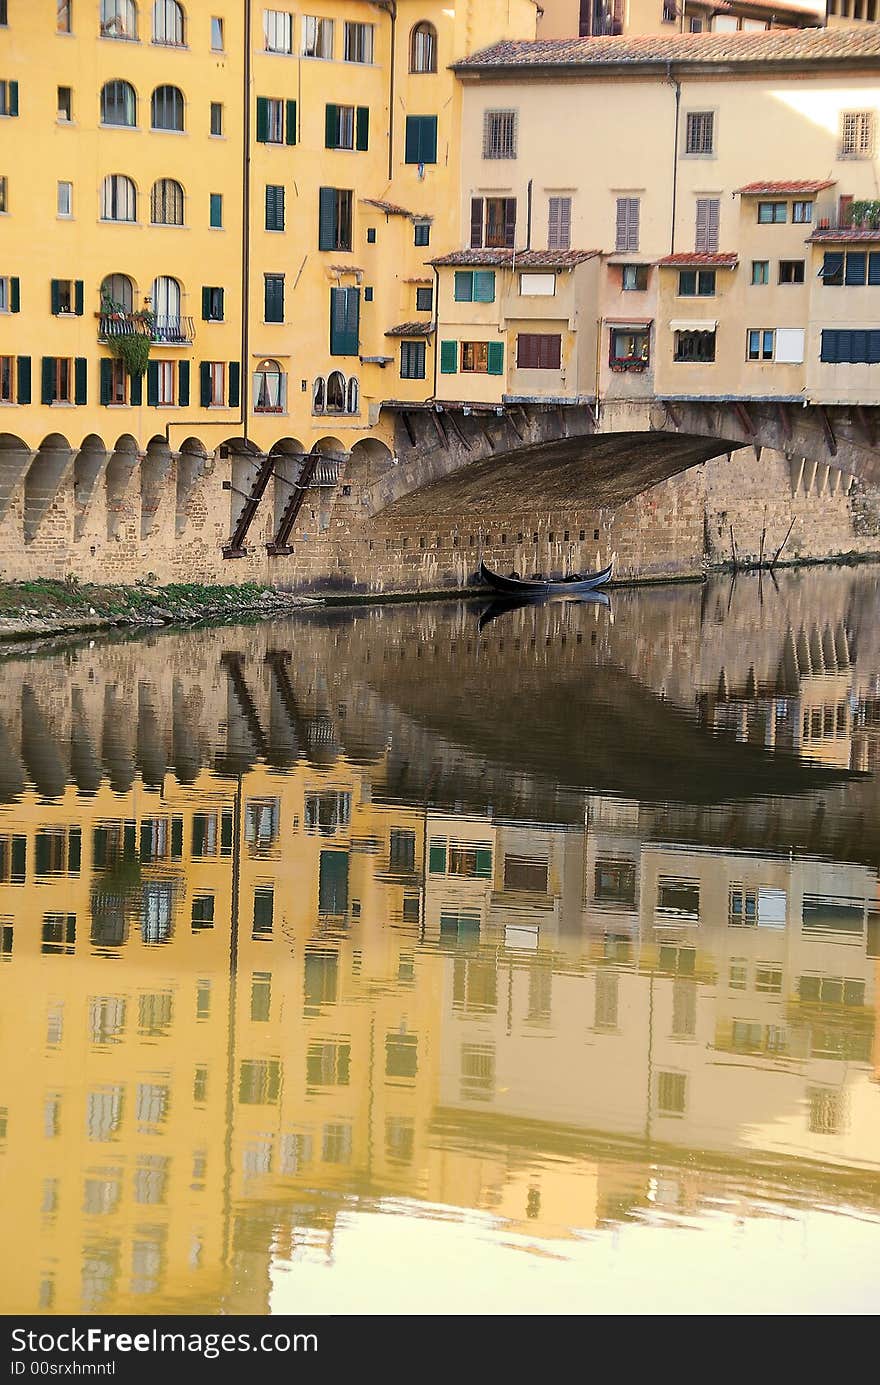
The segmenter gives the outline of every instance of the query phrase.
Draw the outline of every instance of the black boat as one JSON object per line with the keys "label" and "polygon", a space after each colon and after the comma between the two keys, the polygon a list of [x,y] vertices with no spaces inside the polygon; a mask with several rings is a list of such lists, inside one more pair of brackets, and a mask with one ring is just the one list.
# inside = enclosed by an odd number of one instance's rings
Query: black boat
{"label": "black boat", "polygon": [[[494,596],[480,613],[478,619],[478,627],[480,631],[500,616],[511,611],[535,606],[538,602],[538,598],[535,594],[519,595]],[[595,605],[610,609],[611,601],[610,596],[600,590],[576,593],[576,601],[572,599],[572,604]]]}
{"label": "black boat", "polygon": [[483,581],[497,591],[509,595],[525,596],[561,593],[573,594],[593,591],[607,583],[612,575],[612,565],[588,575],[576,574],[568,578],[554,579],[547,579],[540,577],[525,579],[515,576],[505,576],[494,571],[482,560],[480,566],[480,575]]}

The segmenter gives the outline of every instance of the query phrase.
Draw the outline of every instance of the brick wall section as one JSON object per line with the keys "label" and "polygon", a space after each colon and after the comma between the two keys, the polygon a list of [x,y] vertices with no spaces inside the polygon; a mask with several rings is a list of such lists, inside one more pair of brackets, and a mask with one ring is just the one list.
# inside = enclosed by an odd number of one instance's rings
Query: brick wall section
{"label": "brick wall section", "polygon": [[693,468],[612,510],[578,498],[547,510],[517,507],[515,495],[491,512],[432,515],[427,504],[417,514],[391,508],[368,520],[358,515],[356,505],[340,494],[332,506],[326,492],[310,492],[291,538],[292,554],[269,558],[265,547],[272,537],[274,502],[270,485],[252,524],[245,557],[224,561],[221,552],[241,500],[221,483],[232,478],[230,460],[210,461],[192,490],[182,531],[176,533],[177,467],[174,461],[156,490],[143,495],[138,467],[114,497],[109,514],[106,482],[97,484],[79,540],[74,538],[75,503],[72,477],[60,487],[31,542],[24,542],[24,485],[18,486],[0,523],[0,577],[7,580],[76,575],[80,580],[126,584],[150,576],[162,582],[267,582],[291,589],[391,593],[461,588],[472,582],[481,556],[500,570],[524,573],[590,569],[613,560],[618,578],[688,577],[732,558],[731,528],[739,561],[756,561],[762,551],[770,557],[787,536],[784,558],[819,558],[880,551],[880,493],[856,482],[849,493],[823,469],[794,470],[780,453],[745,449]]}

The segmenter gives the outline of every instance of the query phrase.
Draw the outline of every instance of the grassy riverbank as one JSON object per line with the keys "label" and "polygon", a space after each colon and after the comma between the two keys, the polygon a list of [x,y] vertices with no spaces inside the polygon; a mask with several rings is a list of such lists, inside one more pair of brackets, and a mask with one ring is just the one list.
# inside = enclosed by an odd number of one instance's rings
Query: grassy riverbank
{"label": "grassy riverbank", "polygon": [[141,627],[190,624],[201,621],[236,617],[280,615],[287,611],[316,604],[314,600],[282,592],[254,583],[235,586],[188,584],[161,586],[144,583],[127,586],[81,584],[71,581],[38,580],[21,583],[0,583],[0,640],[17,640],[77,631],[101,630],[119,627]]}

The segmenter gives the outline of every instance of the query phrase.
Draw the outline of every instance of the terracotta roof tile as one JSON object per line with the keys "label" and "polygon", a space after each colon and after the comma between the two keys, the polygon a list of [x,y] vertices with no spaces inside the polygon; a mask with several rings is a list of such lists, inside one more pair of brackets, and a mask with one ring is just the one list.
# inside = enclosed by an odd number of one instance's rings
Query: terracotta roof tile
{"label": "terracotta roof tile", "polygon": [[808,239],[808,242],[823,243],[880,242],[880,229],[834,228],[817,228]]}
{"label": "terracotta roof tile", "polygon": [[734,252],[721,253],[681,252],[661,258],[656,262],[662,267],[677,267],[682,268],[693,267],[735,268],[738,263],[738,255]]}
{"label": "terracotta roof tile", "polygon": [[435,327],[433,322],[425,321],[412,321],[397,325],[386,330],[384,334],[387,337],[427,337],[434,333]]}
{"label": "terracotta roof tile", "polygon": [[880,66],[880,25],[870,24],[860,29],[838,28],[777,29],[768,31],[501,41],[454,64],[454,70],[469,73],[509,68],[555,69],[576,67],[588,74],[614,67],[633,67],[672,63],[685,67],[742,64],[850,63],[872,67]]}
{"label": "terracotta roof tile", "polygon": [[778,195],[794,195],[815,193],[836,185],[836,180],[800,180],[755,182],[734,190],[743,196]]}
{"label": "terracotta roof tile", "polygon": [[380,199],[366,198],[360,199],[363,204],[371,206],[383,212],[387,215],[396,215],[410,218],[419,216],[418,215],[398,205]]}
{"label": "terracotta roof tile", "polygon": [[528,250],[492,249],[468,249],[457,251],[429,261],[436,266],[447,266],[494,267],[514,269],[547,268],[570,269],[587,260],[601,254],[599,250]]}

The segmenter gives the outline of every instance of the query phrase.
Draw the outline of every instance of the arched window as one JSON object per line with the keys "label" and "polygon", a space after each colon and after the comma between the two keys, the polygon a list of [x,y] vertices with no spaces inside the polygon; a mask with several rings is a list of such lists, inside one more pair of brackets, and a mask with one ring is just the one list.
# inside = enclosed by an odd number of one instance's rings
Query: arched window
{"label": "arched window", "polygon": [[356,415],[359,411],[359,385],[356,377],[351,377],[348,382],[347,393],[347,413]]}
{"label": "arched window", "polygon": [[278,361],[266,359],[259,362],[254,377],[254,407],[256,412],[282,412],[284,405],[284,376]]}
{"label": "arched window", "polygon": [[135,90],[129,83],[120,79],[106,82],[101,91],[101,123],[109,125],[132,127],[136,125],[137,111],[137,100]]}
{"label": "arched window", "polygon": [[338,371],[332,371],[328,377],[327,382],[326,407],[328,412],[344,412],[346,400],[346,384],[344,375]]}
{"label": "arched window", "polygon": [[135,222],[137,217],[137,196],[134,182],[126,175],[107,175],[103,180],[101,199],[101,219],[108,221],[125,222]]}
{"label": "arched window", "polygon": [[180,90],[175,86],[165,85],[156,88],[153,93],[151,104],[151,125],[154,130],[184,131],[184,99]]}
{"label": "arched window", "polygon": [[325,407],[326,387],[324,378],[319,376],[315,380],[313,386],[313,413],[323,413]]}
{"label": "arched window", "polygon": [[100,36],[117,39],[137,40],[137,7],[134,0],[101,0],[100,21]]}
{"label": "arched window", "polygon": [[154,0],[153,9],[153,43],[171,46],[183,46],[185,41],[184,10],[177,0]]}
{"label": "arched window", "polygon": [[182,226],[184,222],[184,195],[182,186],[173,179],[159,179],[153,185],[151,193],[151,223],[157,225],[171,225]]}
{"label": "arched window", "polygon": [[437,69],[437,33],[433,25],[427,22],[420,22],[411,30],[410,55],[410,73],[435,73]]}
{"label": "arched window", "polygon": [[101,313],[111,313],[118,312],[129,314],[133,312],[134,296],[134,287],[130,278],[122,274],[112,274],[104,278],[101,285]]}

